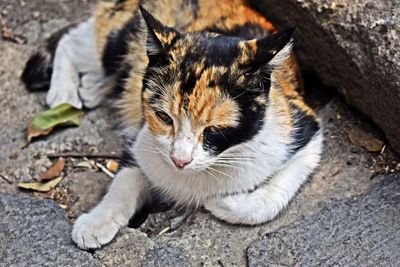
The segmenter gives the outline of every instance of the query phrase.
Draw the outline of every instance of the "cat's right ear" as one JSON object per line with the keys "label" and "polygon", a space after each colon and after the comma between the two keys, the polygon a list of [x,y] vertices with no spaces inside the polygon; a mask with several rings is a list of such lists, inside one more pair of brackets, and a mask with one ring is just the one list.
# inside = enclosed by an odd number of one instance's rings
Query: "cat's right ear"
{"label": "cat's right ear", "polygon": [[179,37],[180,33],[174,29],[166,26],[154,17],[146,10],[141,6],[139,8],[145,23],[147,30],[147,51],[149,55],[159,55],[163,54],[168,51],[175,42]]}

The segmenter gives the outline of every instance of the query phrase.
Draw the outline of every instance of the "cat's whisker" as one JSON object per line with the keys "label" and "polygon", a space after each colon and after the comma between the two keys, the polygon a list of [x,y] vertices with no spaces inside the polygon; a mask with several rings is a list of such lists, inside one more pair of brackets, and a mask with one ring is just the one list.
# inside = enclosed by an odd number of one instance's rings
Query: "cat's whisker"
{"label": "cat's whisker", "polygon": [[218,178],[212,173],[208,171],[208,168],[204,169],[203,171],[210,175],[213,180],[218,181]]}
{"label": "cat's whisker", "polygon": [[211,167],[209,166],[207,169],[218,173],[221,174],[230,179],[234,179],[233,177],[227,174],[226,173],[219,170]]}
{"label": "cat's whisker", "polygon": [[229,168],[241,170],[245,169],[245,167],[243,166],[239,166],[228,164],[222,164],[219,163],[211,165],[214,166],[225,168]]}

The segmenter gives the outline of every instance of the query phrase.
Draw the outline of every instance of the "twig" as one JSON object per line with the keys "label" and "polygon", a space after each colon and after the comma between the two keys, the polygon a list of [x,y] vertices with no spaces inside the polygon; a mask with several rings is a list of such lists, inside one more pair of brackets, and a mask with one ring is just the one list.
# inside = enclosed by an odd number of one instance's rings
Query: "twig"
{"label": "twig", "polygon": [[56,153],[48,154],[47,157],[52,158],[57,158],[61,157],[68,158],[100,158],[115,159],[119,159],[120,157],[120,156],[115,154],[97,153],[81,153],[78,152],[74,153]]}
{"label": "twig", "polygon": [[99,168],[107,175],[112,178],[114,178],[115,175],[106,168],[106,167],[99,163],[95,163],[95,165]]}
{"label": "twig", "polygon": [[160,236],[164,234],[170,230],[172,228],[169,227],[168,227],[164,228],[164,229],[160,231],[158,235]]}
{"label": "twig", "polygon": [[0,174],[0,178],[1,178],[9,184],[13,184],[12,183],[9,179],[4,176]]}
{"label": "twig", "polygon": [[342,170],[340,169],[336,171],[332,174],[331,178],[332,177],[334,177],[339,174]]}

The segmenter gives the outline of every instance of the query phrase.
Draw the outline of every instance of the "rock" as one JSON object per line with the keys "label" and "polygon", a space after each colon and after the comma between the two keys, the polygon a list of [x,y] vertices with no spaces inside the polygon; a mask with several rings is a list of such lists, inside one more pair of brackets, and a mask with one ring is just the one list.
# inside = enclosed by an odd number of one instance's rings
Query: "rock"
{"label": "rock", "polygon": [[78,249],[72,242],[70,236],[71,227],[62,209],[53,201],[40,201],[25,197],[15,197],[0,193],[0,266],[100,266],[100,263],[94,259],[90,253]]}
{"label": "rock", "polygon": [[250,246],[247,251],[248,262],[250,266],[284,265],[309,266],[325,265],[330,266],[396,266],[400,260],[400,209],[400,180],[396,176],[374,184],[366,195],[358,199],[335,201],[328,205],[319,213],[307,219],[283,228],[275,232],[267,234]]}
{"label": "rock", "polygon": [[150,267],[157,266],[164,267],[187,266],[192,266],[192,263],[189,261],[187,253],[182,248],[165,246],[161,246],[154,249],[147,255],[141,266],[146,267]]}
{"label": "rock", "polygon": [[[99,250],[95,252],[94,257],[100,261],[106,266],[142,266],[142,263],[144,260],[148,251],[154,248],[154,242],[147,237],[146,234],[134,229],[124,228],[110,244]],[[169,266],[167,265],[158,265],[161,266]],[[156,258],[152,259],[156,261]]]}
{"label": "rock", "polygon": [[74,218],[78,217],[81,213],[85,212],[89,212],[92,208],[100,202],[101,198],[105,195],[107,188],[111,182],[111,178],[100,172],[92,172],[86,171],[84,172],[68,174],[63,185],[67,188],[69,188],[69,195],[75,200],[69,201],[71,202],[70,211],[69,215]]}
{"label": "rock", "polygon": [[296,25],[295,44],[303,67],[313,70],[327,85],[336,87],[349,103],[367,115],[384,131],[388,140],[396,150],[400,153],[400,115],[400,2],[396,0],[377,1],[373,0],[357,0],[353,1],[337,0],[311,0],[307,1],[299,0],[264,0],[260,1],[252,0],[251,2],[265,15],[282,28]]}

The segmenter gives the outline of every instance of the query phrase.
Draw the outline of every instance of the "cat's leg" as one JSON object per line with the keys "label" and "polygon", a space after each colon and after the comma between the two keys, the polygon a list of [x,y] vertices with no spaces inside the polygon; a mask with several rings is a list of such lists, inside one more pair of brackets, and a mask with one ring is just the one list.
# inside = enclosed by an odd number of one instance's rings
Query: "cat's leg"
{"label": "cat's leg", "polygon": [[87,214],[81,215],[77,220],[74,225],[72,233],[72,238],[77,245],[83,249],[98,248],[105,244],[109,243],[117,233],[119,229],[127,225],[130,219],[136,211],[140,209],[150,196],[146,180],[139,168],[124,168],[118,172],[107,193],[103,198],[101,202]]}
{"label": "cat's leg", "polygon": [[89,108],[93,108],[100,103],[104,94],[104,90],[105,77],[99,55],[97,50],[95,30],[95,20],[91,18],[86,21],[81,23],[76,27],[72,29],[62,37],[57,46],[55,53],[53,64],[53,69],[49,91],[46,99],[47,103],[51,108],[62,103],[68,103],[78,108],[82,108],[83,105]]}
{"label": "cat's leg", "polygon": [[107,92],[107,83],[109,80],[105,77],[102,69],[94,69],[90,71],[85,73],[84,73],[81,79],[81,83],[79,89],[78,88],[79,94],[84,106],[88,108],[94,108],[98,106],[102,101],[104,97]]}
{"label": "cat's leg", "polygon": [[204,206],[208,210],[216,217],[228,222],[236,224],[248,224],[250,225],[259,224],[273,219],[285,208],[301,186],[317,166],[319,162],[322,145],[322,136],[318,134],[310,142],[307,146],[297,152],[291,160],[285,164],[285,166],[262,186],[250,193],[237,194],[221,198],[213,198],[206,202]]}

